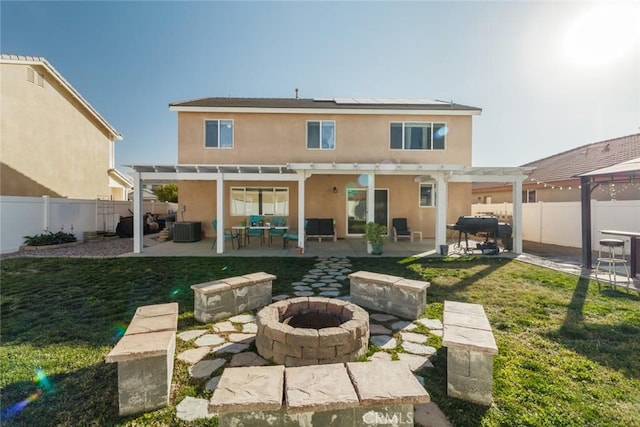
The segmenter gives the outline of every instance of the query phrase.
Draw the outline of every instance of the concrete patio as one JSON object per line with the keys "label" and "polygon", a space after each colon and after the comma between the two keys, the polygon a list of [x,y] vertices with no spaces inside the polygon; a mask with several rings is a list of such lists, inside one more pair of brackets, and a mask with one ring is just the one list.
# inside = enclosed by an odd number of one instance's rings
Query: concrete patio
{"label": "concrete patio", "polygon": [[[367,253],[365,240],[359,237],[339,239],[335,242],[331,240],[324,240],[320,242],[312,239],[306,241],[304,254],[297,254],[295,242],[290,241],[288,247],[284,249],[280,238],[274,240],[271,245],[266,243],[261,246],[259,241],[255,240],[239,249],[233,249],[230,240],[225,241],[225,254],[218,254],[212,246],[214,238],[207,238],[196,242],[182,243],[176,243],[172,241],[157,242],[157,235],[147,235],[144,239],[144,249],[142,254],[131,253],[126,256],[209,256],[258,257],[262,256],[275,257],[298,257],[302,256],[309,257],[325,256],[346,257],[374,257]],[[390,240],[384,243],[382,256],[399,257],[417,256],[421,257],[438,254],[435,248],[435,242],[432,238],[413,241],[403,240],[396,242]]]}

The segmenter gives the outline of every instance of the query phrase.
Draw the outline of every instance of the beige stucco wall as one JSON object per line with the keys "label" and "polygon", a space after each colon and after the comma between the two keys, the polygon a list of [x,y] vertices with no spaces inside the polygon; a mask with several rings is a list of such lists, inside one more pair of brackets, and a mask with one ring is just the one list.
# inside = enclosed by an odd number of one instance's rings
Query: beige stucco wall
{"label": "beige stucco wall", "polygon": [[[471,164],[472,116],[359,115],[315,114],[238,114],[178,112],[178,162],[182,164],[250,164],[261,165],[311,162],[322,163],[378,163],[388,162],[437,164]],[[358,175],[334,174],[314,174],[305,181],[305,218],[331,218],[335,220],[337,234],[340,238],[347,236],[347,202],[346,189],[359,186]],[[410,228],[423,232],[423,237],[432,239],[435,235],[436,208],[419,208],[419,187],[414,175],[376,175],[375,188],[388,190],[389,226],[393,217],[407,217]],[[448,128],[445,150],[425,151],[389,150],[389,125],[390,121],[421,121],[444,122]],[[216,182],[180,181],[179,186],[179,203],[186,206],[183,219],[187,221],[201,221],[207,237],[213,235],[212,219],[216,216]],[[225,222],[227,226],[238,224],[245,218],[231,217],[229,207],[230,187],[289,187],[289,209],[288,224],[293,228],[300,228],[297,223],[297,182],[228,182],[224,184]],[[336,148],[332,150],[307,150],[306,145],[306,120],[336,120]],[[230,149],[204,148],[204,124],[206,119],[234,119],[234,147]],[[471,184],[449,184],[448,222],[455,222],[458,216],[470,214]],[[332,192],[333,187],[337,188],[337,193]]]}
{"label": "beige stucco wall", "polygon": [[[27,65],[2,63],[0,67],[0,109],[0,154],[1,168],[0,195],[33,196],[49,195],[55,197],[88,198],[112,194],[107,171],[110,167],[110,147],[113,143],[104,129],[81,106],[77,101],[71,99],[63,88],[39,66],[32,66],[36,70],[35,83],[27,82]],[[39,85],[37,72],[44,76],[43,88]]]}
{"label": "beige stucco wall", "polygon": [[[334,218],[337,235],[342,238],[347,236],[347,188],[358,188],[358,175],[313,175],[305,181],[305,218]],[[419,196],[418,185],[411,176],[380,176],[376,177],[376,189],[388,189],[388,209],[389,227],[393,217],[406,217],[411,230],[422,231],[424,238],[433,238],[435,234],[436,207],[422,208],[418,206]],[[207,237],[214,236],[211,222],[216,216],[216,183],[212,181],[180,181],[179,186],[179,205],[185,205],[185,213],[178,213],[178,220],[191,221],[200,221]],[[289,214],[286,221],[292,229],[300,229],[297,222],[298,212],[298,197],[297,182],[266,182],[226,181],[225,186],[224,202],[225,206],[225,226],[237,225],[247,217],[230,215],[230,187],[289,187]],[[448,222],[455,222],[459,215],[470,215],[470,184],[449,184]],[[332,191],[334,185],[337,189],[337,194]]]}
{"label": "beige stucco wall", "polygon": [[[280,164],[302,162],[358,162],[362,163],[391,161],[409,163],[439,163],[471,165],[472,116],[351,115],[317,114],[234,114],[178,112],[178,163],[191,164]],[[422,121],[445,122],[449,130],[446,139],[446,150],[418,150],[406,151],[389,149],[389,125],[390,121]],[[306,145],[306,120],[336,120],[336,146],[335,150],[307,150]],[[234,149],[204,148],[204,122],[212,119],[234,119]]]}

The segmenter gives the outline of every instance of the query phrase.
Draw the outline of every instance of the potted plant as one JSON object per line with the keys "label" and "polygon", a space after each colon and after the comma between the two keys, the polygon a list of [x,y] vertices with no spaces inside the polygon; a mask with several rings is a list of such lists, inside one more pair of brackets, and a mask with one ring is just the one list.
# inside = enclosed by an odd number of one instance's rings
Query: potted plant
{"label": "potted plant", "polygon": [[372,254],[377,255],[382,254],[382,247],[388,231],[386,226],[378,224],[374,222],[368,222],[365,227],[365,240],[372,245]]}

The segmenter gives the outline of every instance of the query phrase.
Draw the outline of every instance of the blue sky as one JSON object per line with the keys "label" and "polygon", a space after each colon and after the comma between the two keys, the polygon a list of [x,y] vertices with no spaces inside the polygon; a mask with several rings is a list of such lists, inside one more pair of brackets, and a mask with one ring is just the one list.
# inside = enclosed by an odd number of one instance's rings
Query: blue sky
{"label": "blue sky", "polygon": [[295,87],[304,98],[329,97],[424,98],[446,100],[482,108],[483,114],[474,118],[474,166],[516,166],[592,142],[640,132],[640,2],[605,3],[599,2],[333,2],[55,2],[5,1],[0,2],[0,50],[4,53],[44,56],[125,138],[116,144],[116,166],[125,172],[124,164],[177,162],[177,116],[167,108],[170,102],[210,96],[255,97],[293,97]]}

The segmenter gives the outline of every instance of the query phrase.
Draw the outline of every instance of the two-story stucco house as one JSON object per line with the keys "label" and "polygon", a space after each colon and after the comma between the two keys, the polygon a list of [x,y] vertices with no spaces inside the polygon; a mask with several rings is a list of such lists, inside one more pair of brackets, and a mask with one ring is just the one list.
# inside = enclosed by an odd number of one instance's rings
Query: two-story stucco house
{"label": "two-story stucco house", "polygon": [[[391,227],[392,218],[406,218],[411,229],[423,231],[424,237],[435,238],[437,244],[446,243],[446,223],[470,213],[471,182],[488,180],[513,182],[519,196],[524,173],[520,168],[472,168],[472,118],[481,113],[481,109],[449,102],[400,99],[295,99],[235,98],[206,98],[170,104],[170,110],[178,113],[178,165],[132,165],[136,182],[172,180],[179,182],[179,203],[184,209],[182,220],[201,222],[207,236],[213,235],[211,220],[216,217],[219,229],[240,223],[252,214],[285,216],[291,228],[303,229],[304,218],[333,218],[338,238],[360,237],[366,222],[374,221]],[[218,239],[218,252],[224,252],[224,239]],[[304,246],[304,234],[299,232],[299,245]],[[142,251],[141,241],[137,241],[133,250]]]}
{"label": "two-story stucco house", "polygon": [[114,142],[123,138],[45,58],[2,54],[0,58],[0,163],[0,194],[10,196],[43,196],[91,199],[107,196],[116,200],[126,200],[127,191],[132,185],[132,181],[114,168]]}

